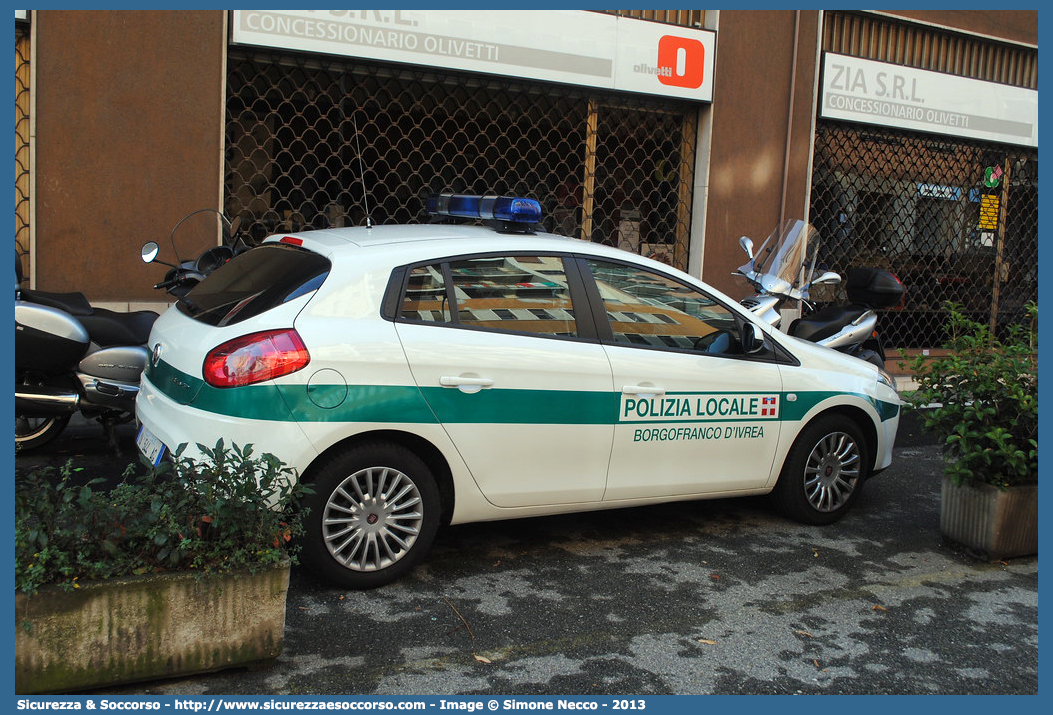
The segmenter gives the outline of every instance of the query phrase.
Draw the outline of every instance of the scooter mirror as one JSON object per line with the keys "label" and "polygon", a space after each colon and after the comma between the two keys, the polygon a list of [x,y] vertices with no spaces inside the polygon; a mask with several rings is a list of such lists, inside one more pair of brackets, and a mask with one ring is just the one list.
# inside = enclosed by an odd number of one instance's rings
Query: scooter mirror
{"label": "scooter mirror", "polygon": [[235,217],[232,221],[221,214],[222,238],[222,245],[231,246],[238,234],[241,220],[240,216]]}
{"label": "scooter mirror", "polygon": [[831,271],[827,271],[821,275],[816,279],[812,281],[811,285],[836,284],[841,283],[841,277],[838,273]]}
{"label": "scooter mirror", "polygon": [[741,236],[739,240],[739,245],[744,251],[747,255],[750,260],[753,260],[754,256],[753,251],[753,242],[749,237],[745,236]]}
{"label": "scooter mirror", "polygon": [[157,257],[159,250],[158,244],[152,241],[150,241],[143,245],[141,249],[141,257],[144,263],[152,263]]}

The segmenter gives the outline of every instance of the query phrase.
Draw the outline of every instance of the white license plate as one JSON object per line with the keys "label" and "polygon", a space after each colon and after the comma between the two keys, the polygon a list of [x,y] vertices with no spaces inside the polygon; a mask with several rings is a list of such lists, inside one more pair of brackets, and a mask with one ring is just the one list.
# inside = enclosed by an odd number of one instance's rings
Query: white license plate
{"label": "white license plate", "polygon": [[165,454],[166,448],[165,444],[143,425],[140,429],[136,439],[136,445],[140,452],[147,462],[154,466],[157,466]]}

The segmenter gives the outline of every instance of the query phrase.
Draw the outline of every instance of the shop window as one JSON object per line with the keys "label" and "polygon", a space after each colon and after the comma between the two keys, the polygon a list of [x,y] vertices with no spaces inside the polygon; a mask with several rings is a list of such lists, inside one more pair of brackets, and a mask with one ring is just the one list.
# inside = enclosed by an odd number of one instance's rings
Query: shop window
{"label": "shop window", "polygon": [[940,138],[880,127],[857,127],[824,121],[817,126],[810,218],[821,234],[820,261],[844,276],[851,267],[871,266],[891,270],[906,285],[905,303],[880,313],[879,326],[888,348],[933,348],[946,342],[944,301],[959,303],[974,318],[999,330],[1026,317],[1025,302],[1037,299],[1038,204],[1037,193],[1037,150],[961,139]]}

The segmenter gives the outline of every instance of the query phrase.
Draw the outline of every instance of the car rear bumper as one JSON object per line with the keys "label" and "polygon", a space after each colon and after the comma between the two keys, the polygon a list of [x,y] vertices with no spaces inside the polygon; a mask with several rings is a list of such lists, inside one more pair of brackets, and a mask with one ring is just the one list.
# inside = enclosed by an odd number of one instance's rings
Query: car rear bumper
{"label": "car rear bumper", "polygon": [[196,445],[200,444],[212,448],[221,438],[225,445],[252,446],[255,455],[269,453],[299,473],[316,457],[317,453],[289,412],[288,408],[276,390],[271,406],[276,419],[270,420],[249,419],[243,416],[232,417],[180,404],[161,392],[145,375],[136,402],[136,415],[138,422],[164,443],[167,452],[176,452],[181,445],[186,445],[182,455],[190,457],[200,457],[201,453]]}

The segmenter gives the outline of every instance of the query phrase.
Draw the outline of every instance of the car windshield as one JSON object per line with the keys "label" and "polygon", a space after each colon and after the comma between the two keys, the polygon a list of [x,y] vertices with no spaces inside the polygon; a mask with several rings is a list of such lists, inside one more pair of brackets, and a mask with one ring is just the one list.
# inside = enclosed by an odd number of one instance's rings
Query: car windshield
{"label": "car windshield", "polygon": [[267,244],[252,249],[236,257],[210,274],[178,303],[179,311],[201,322],[218,327],[239,323],[314,290],[322,285],[331,267],[329,260],[320,255],[304,249],[280,244]]}

